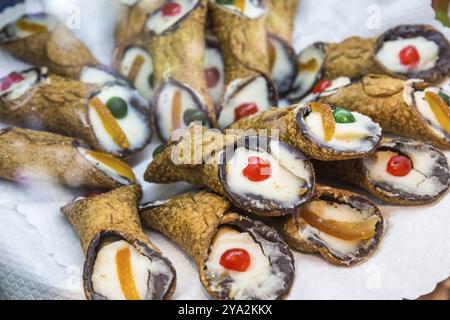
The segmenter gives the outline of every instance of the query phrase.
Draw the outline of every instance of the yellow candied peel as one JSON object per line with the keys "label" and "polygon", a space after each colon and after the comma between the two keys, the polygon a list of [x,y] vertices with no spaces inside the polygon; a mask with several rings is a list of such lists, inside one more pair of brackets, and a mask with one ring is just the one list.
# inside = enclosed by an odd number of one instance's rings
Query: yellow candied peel
{"label": "yellow candied peel", "polygon": [[314,72],[318,71],[319,64],[318,64],[317,60],[313,58],[313,59],[308,60],[306,63],[299,63],[298,66],[298,72]]}
{"label": "yellow candied peel", "polygon": [[235,2],[235,6],[243,13],[245,12],[245,8],[246,0],[236,0]]}
{"label": "yellow candied peel", "polygon": [[268,45],[269,61],[270,70],[272,70],[276,60],[276,50],[271,42],[272,41],[268,41]]}
{"label": "yellow candied peel", "polygon": [[142,55],[138,55],[134,60],[129,73],[128,76],[129,81],[132,83],[134,83],[139,72],[141,68],[145,61],[144,57]]}
{"label": "yellow candied peel", "polygon": [[310,104],[312,112],[316,112],[320,114],[322,119],[322,123],[324,131],[324,137],[325,141],[330,141],[334,136],[336,128],[336,123],[334,117],[333,112],[330,106],[326,104],[318,102],[313,102]]}
{"label": "yellow candied peel", "polygon": [[119,281],[122,291],[124,295],[127,300],[139,300],[141,299],[138,292],[134,281],[131,263],[131,253],[129,248],[123,248],[117,252],[116,257],[116,264]]}
{"label": "yellow candied peel", "polygon": [[100,152],[89,150],[86,154],[116,171],[119,175],[124,177],[128,179],[129,181],[133,182],[137,181],[133,171],[130,166],[126,163],[108,154]]}
{"label": "yellow candied peel", "polygon": [[34,33],[43,33],[48,32],[48,29],[46,25],[41,24],[29,21],[25,19],[20,19],[16,21],[16,27],[22,30],[23,31]]}
{"label": "yellow candied peel", "polygon": [[98,97],[94,97],[89,101],[89,105],[94,108],[94,109],[98,114],[101,119],[103,125],[114,141],[120,148],[124,149],[128,149],[130,145],[127,138],[125,134],[108,108]]}
{"label": "yellow candied peel", "polygon": [[442,97],[435,93],[430,91],[425,91],[425,99],[428,103],[431,109],[438,121],[442,128],[450,134],[450,106],[448,106]]}
{"label": "yellow candied peel", "polygon": [[172,121],[173,131],[182,127],[181,120],[182,100],[182,96],[181,92],[177,90],[174,94],[173,98],[172,107]]}

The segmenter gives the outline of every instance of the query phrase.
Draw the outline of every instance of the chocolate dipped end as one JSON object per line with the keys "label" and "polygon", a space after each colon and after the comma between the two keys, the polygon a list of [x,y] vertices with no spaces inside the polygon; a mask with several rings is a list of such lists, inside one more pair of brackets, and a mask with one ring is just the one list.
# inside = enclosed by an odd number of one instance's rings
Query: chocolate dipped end
{"label": "chocolate dipped end", "polygon": [[278,94],[282,97],[288,94],[293,84],[297,74],[297,59],[293,48],[286,42],[280,38],[272,34],[268,34],[269,60],[272,78],[277,88]]}
{"label": "chocolate dipped end", "polygon": [[316,253],[332,264],[349,267],[359,264],[367,260],[377,249],[384,232],[384,220],[377,206],[364,197],[348,191],[322,186],[317,186],[313,197],[305,207],[296,214],[286,219],[280,226],[281,235],[290,247],[305,253]]}
{"label": "chocolate dipped end", "polygon": [[376,44],[376,61],[387,73],[409,79],[421,79],[431,82],[436,82],[447,76],[450,70],[450,44],[444,35],[432,27],[427,25],[401,25],[387,31],[380,36]]}
{"label": "chocolate dipped end", "polygon": [[170,298],[175,289],[176,274],[172,265],[148,239],[142,230],[139,220],[137,209],[137,205],[141,195],[141,189],[137,186],[123,187],[110,192],[95,196],[76,200],[61,210],[73,225],[80,237],[83,250],[86,257],[83,274],[83,281],[86,297],[91,300],[158,300]]}

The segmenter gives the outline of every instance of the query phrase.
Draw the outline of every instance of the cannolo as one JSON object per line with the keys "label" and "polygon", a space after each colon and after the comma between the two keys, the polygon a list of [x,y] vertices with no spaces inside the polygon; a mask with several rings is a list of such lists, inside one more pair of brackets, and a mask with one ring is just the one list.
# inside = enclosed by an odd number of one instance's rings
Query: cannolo
{"label": "cannolo", "polygon": [[178,141],[172,143],[157,155],[149,165],[143,178],[148,182],[163,183],[170,183],[178,181],[185,181],[195,185],[207,187],[215,192],[228,198],[236,207],[251,213],[264,216],[280,216],[294,213],[311,197],[314,184],[314,173],[310,163],[300,151],[286,144],[266,137],[250,136],[239,137],[233,134],[224,135],[216,130],[209,130],[194,124]]}
{"label": "cannolo", "polygon": [[155,89],[152,103],[154,110],[156,126],[160,137],[166,142],[173,131],[180,128],[186,128],[191,122],[200,122],[204,125],[214,127],[216,123],[215,107],[208,93],[204,72],[205,34],[204,30],[207,8],[207,0],[181,0],[167,1],[148,17],[145,28],[151,37],[148,45],[150,54],[153,58],[154,72],[154,83]]}
{"label": "cannolo", "polygon": [[401,138],[391,139],[385,138],[377,150],[367,158],[344,161],[328,162],[314,161],[314,167],[318,175],[329,178],[335,178],[364,189],[376,197],[388,203],[404,205],[420,205],[432,202],[442,196],[448,188],[450,183],[450,171],[446,156],[440,151],[430,145],[415,141]]}
{"label": "cannolo", "polygon": [[149,143],[151,136],[149,109],[148,104],[134,89],[117,82],[110,82],[102,86],[88,84],[75,80],[68,79],[53,75],[48,75],[45,68],[35,68],[20,72],[14,72],[0,80],[0,119],[16,125],[45,130],[81,139],[85,141],[96,150],[113,154],[117,156],[126,156],[136,152],[141,149]]}
{"label": "cannolo", "polygon": [[267,9],[263,1],[238,0],[234,1],[210,0],[209,6],[213,30],[219,41],[224,60],[225,74],[225,90],[219,110],[218,121],[218,126],[222,129],[227,127],[236,120],[277,105],[278,100],[276,88],[271,78],[268,47],[266,41],[260,41],[267,38],[266,26],[267,16]]}
{"label": "cannolo", "polygon": [[158,204],[146,204],[141,209],[141,213],[143,224],[164,234],[176,243],[191,256],[197,265],[200,279],[202,284],[211,297],[216,299],[233,300],[269,300],[278,299],[287,294],[292,284],[294,273],[294,259],[288,248],[281,240],[275,230],[260,222],[237,214],[230,211],[230,203],[219,196],[208,192],[200,192],[181,195]]}
{"label": "cannolo", "polygon": [[220,46],[216,37],[211,35],[206,35],[206,44],[204,66],[204,70],[206,82],[209,94],[213,102],[216,107],[220,107],[225,88],[225,75],[224,62]]}
{"label": "cannolo", "polygon": [[[436,82],[447,76],[450,71],[450,44],[444,35],[430,26],[424,25],[402,25],[388,30],[378,37],[366,39],[358,37],[351,37],[339,43],[332,44],[316,43],[307,48],[298,55],[298,73],[291,92],[288,98],[294,101],[298,101],[316,86],[320,89],[317,82],[323,77],[327,80],[331,80],[341,77],[357,78],[367,74],[386,74],[396,77],[410,79],[420,79],[430,82]],[[326,81],[321,87],[329,85]]]}
{"label": "cannolo", "polygon": [[303,253],[317,253],[330,263],[342,266],[352,266],[366,261],[376,250],[383,235],[384,225],[383,217],[376,205],[364,197],[348,191],[322,186],[317,186],[314,195],[307,205],[294,215],[287,217],[280,225],[280,234],[290,247]]}
{"label": "cannolo", "polygon": [[0,131],[0,177],[9,180],[23,182],[43,181],[54,182],[76,187],[82,186],[97,189],[111,189],[135,183],[136,179],[132,170],[127,164],[107,154],[90,150],[82,141],[50,133],[18,128],[8,128]]}
{"label": "cannolo", "polygon": [[176,274],[171,262],[152,244],[142,229],[139,218],[137,206],[142,194],[140,187],[135,185],[127,187],[122,187],[106,193],[89,197],[76,198],[72,203],[62,208],[62,212],[74,227],[80,238],[82,248],[86,258],[83,273],[83,284],[86,297],[90,300],[160,300],[170,298],[175,290]]}
{"label": "cannolo", "polygon": [[76,79],[79,79],[81,72],[85,66],[97,66],[99,63],[89,50],[63,23],[59,22],[57,18],[47,13],[39,13],[35,14],[25,15],[5,26],[0,32],[0,46],[18,58],[34,65],[48,67],[51,72],[64,76]]}
{"label": "cannolo", "polygon": [[272,108],[240,120],[232,125],[229,129],[249,131],[260,131],[265,130],[270,135],[279,135],[278,140],[291,145],[305,153],[308,157],[326,161],[359,158],[365,156],[374,150],[380,142],[381,136],[381,128],[368,117],[356,112],[351,112],[339,107],[317,102],[312,102],[293,106],[286,108]]}
{"label": "cannolo", "polygon": [[268,5],[269,10],[267,24],[270,68],[272,77],[277,87],[280,96],[286,95],[290,89],[295,78],[297,70],[297,64],[295,52],[292,46],[292,37],[294,25],[294,20],[298,3],[299,0],[287,0],[283,1],[269,0]]}
{"label": "cannolo", "polygon": [[402,80],[380,75],[367,75],[360,80],[323,93],[318,95],[319,101],[342,106],[350,110],[363,113],[379,123],[385,131],[431,143],[442,149],[450,149],[450,120],[449,93],[440,88],[431,86],[420,80]]}

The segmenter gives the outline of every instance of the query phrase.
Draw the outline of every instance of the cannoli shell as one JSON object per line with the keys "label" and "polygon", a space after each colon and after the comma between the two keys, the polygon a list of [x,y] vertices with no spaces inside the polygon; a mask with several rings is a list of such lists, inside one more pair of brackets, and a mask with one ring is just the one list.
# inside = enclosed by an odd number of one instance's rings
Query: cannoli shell
{"label": "cannoli shell", "polygon": [[[171,263],[162,255],[160,251],[148,238],[142,229],[138,213],[137,206],[142,194],[141,188],[135,184],[134,186],[122,187],[105,194],[91,198],[86,198],[72,203],[62,208],[61,211],[74,227],[80,238],[82,248],[86,258],[85,268],[83,278],[85,293],[88,299],[97,299],[96,294],[93,290],[90,279],[92,270],[99,247],[102,243],[103,238],[111,236],[117,236],[121,237],[136,248],[140,252],[148,256],[157,256],[162,259],[171,267],[173,275],[175,276],[175,271]],[[174,277],[164,298],[167,299],[171,297],[175,290],[176,277]]]}
{"label": "cannoli shell", "polygon": [[384,233],[384,222],[383,217],[377,206],[376,206],[366,198],[355,193],[345,190],[320,185],[316,185],[315,193],[312,199],[324,197],[324,198],[335,199],[341,203],[350,203],[355,202],[362,206],[370,206],[374,211],[374,215],[380,216],[380,221],[376,226],[375,236],[374,237],[376,241],[374,245],[360,252],[356,260],[348,261],[343,261],[334,255],[325,247],[318,245],[314,245],[298,236],[299,228],[299,223],[305,223],[297,220],[295,215],[292,215],[283,220],[279,225],[280,234],[289,246],[294,249],[304,253],[319,253],[324,259],[333,264],[343,266],[351,266],[362,263],[373,255]]}
{"label": "cannoli shell", "polygon": [[36,175],[35,179],[42,180],[54,181],[71,186],[84,186],[99,189],[113,189],[121,186],[120,183],[114,180],[98,169],[78,152],[77,147],[84,145],[80,141],[70,138],[50,133],[17,128],[11,128],[0,131],[0,176],[5,179],[12,180],[17,180],[21,178],[21,172]]}
{"label": "cannoli shell", "polygon": [[[407,105],[404,95],[405,81],[387,76],[383,75],[367,75],[360,80],[346,87],[341,88],[335,93],[324,97],[320,97],[319,101],[339,106],[367,115],[374,121],[378,123],[386,131],[403,136],[420,140],[431,143],[440,148],[445,149],[450,149],[450,144],[449,140],[437,134],[420,114],[415,105]],[[426,88],[427,84],[423,82],[418,82],[413,85],[419,88]]]}
{"label": "cannoli shell", "polygon": [[281,141],[291,145],[305,153],[308,157],[325,161],[341,160],[361,157],[366,155],[366,153],[346,152],[334,150],[326,147],[318,142],[314,141],[310,134],[299,125],[297,119],[301,118],[304,114],[296,111],[297,105],[286,108],[271,108],[265,111],[244,118],[231,125],[229,129],[234,129],[240,131],[257,130],[267,130],[268,136],[275,136],[279,135],[278,139]]}
{"label": "cannoli shell", "polygon": [[98,65],[99,63],[86,46],[63,24],[59,24],[53,31],[49,32],[36,34],[22,39],[15,40],[1,44],[1,47],[20,59],[31,64],[39,66],[46,66],[51,72],[71,78],[78,79],[82,68],[87,65]]}
{"label": "cannoli shell", "polygon": [[290,45],[292,44],[292,39],[294,24],[294,20],[299,0],[283,0],[285,1],[268,0],[267,3],[269,10],[267,21],[267,31],[281,39],[285,42]]}
{"label": "cannoli shell", "polygon": [[[205,32],[204,28],[206,19],[207,5],[207,0],[200,0],[195,8],[175,26],[160,35],[152,35],[151,39],[148,43],[149,51],[152,57],[154,66],[155,83],[156,87],[166,81],[173,80],[179,83],[186,85],[200,95],[211,124],[214,128],[216,125],[216,113],[214,105],[208,93],[204,72]],[[155,100],[157,99],[158,91],[155,94]]]}
{"label": "cannoli shell", "polygon": [[[231,205],[228,201],[217,195],[203,191],[199,192],[182,195],[171,199],[167,201],[162,205],[147,209],[143,209],[141,213],[143,224],[157,231],[161,232],[176,243],[192,257],[198,267],[200,280],[210,296],[216,299],[225,299],[216,292],[213,291],[206,275],[206,268],[205,264],[208,258],[210,246],[219,226],[224,224],[233,225],[244,229],[254,226],[271,241],[280,241],[276,233],[270,228],[257,221],[253,221],[248,218],[229,211]],[[287,247],[281,246],[283,251],[289,259],[283,260],[286,264],[290,263],[292,265],[293,258]],[[289,288],[292,283],[292,275],[290,275],[289,284]]]}
{"label": "cannoli shell", "polygon": [[136,37],[142,34],[148,16],[147,15],[146,11],[141,8],[139,2],[132,6],[122,5],[120,11],[118,21],[115,32],[115,43],[116,47],[122,47],[126,44],[133,43]]}

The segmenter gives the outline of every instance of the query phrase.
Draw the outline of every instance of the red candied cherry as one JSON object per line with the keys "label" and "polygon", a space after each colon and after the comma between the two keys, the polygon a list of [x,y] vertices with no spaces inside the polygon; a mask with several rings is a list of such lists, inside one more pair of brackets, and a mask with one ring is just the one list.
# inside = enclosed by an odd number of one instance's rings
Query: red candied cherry
{"label": "red candied cherry", "polygon": [[237,248],[233,248],[228,250],[223,253],[220,259],[220,265],[227,269],[240,272],[245,272],[250,265],[251,261],[250,254],[244,249]]}
{"label": "red candied cherry", "polygon": [[24,77],[20,74],[16,72],[13,72],[4,78],[1,84],[1,90],[4,91],[8,90],[13,84],[18,83],[24,80]]}
{"label": "red candied cherry", "polygon": [[418,51],[415,46],[409,45],[402,49],[399,54],[400,63],[403,65],[407,66],[412,67],[418,64],[420,60],[420,56]]}
{"label": "red candied cherry", "polygon": [[98,190],[95,190],[91,191],[84,196],[86,198],[92,198],[103,194],[103,192]]}
{"label": "red candied cherry", "polygon": [[392,156],[389,160],[386,168],[387,172],[394,176],[401,177],[408,175],[412,168],[412,164],[411,160],[407,157],[402,155],[395,155],[397,156]]}
{"label": "red candied cherry", "polygon": [[271,175],[271,166],[270,162],[259,157],[255,156],[250,156],[248,159],[248,165],[243,169],[242,173],[245,177],[251,181],[256,182],[260,182],[268,179]]}
{"label": "red candied cherry", "polygon": [[245,103],[243,104],[242,104],[234,110],[235,117],[235,121],[236,121],[247,116],[254,114],[258,112],[258,106],[254,103]]}
{"label": "red candied cherry", "polygon": [[320,80],[314,87],[312,91],[315,94],[321,93],[330,87],[331,87],[332,83],[331,81],[327,80]]}
{"label": "red candied cherry", "polygon": [[208,88],[212,88],[216,86],[218,84],[220,77],[220,73],[218,69],[214,67],[210,67],[212,68],[205,69],[204,72]]}
{"label": "red candied cherry", "polygon": [[178,15],[181,11],[181,5],[175,2],[169,2],[162,7],[161,11],[163,16],[166,17],[172,17]]}

